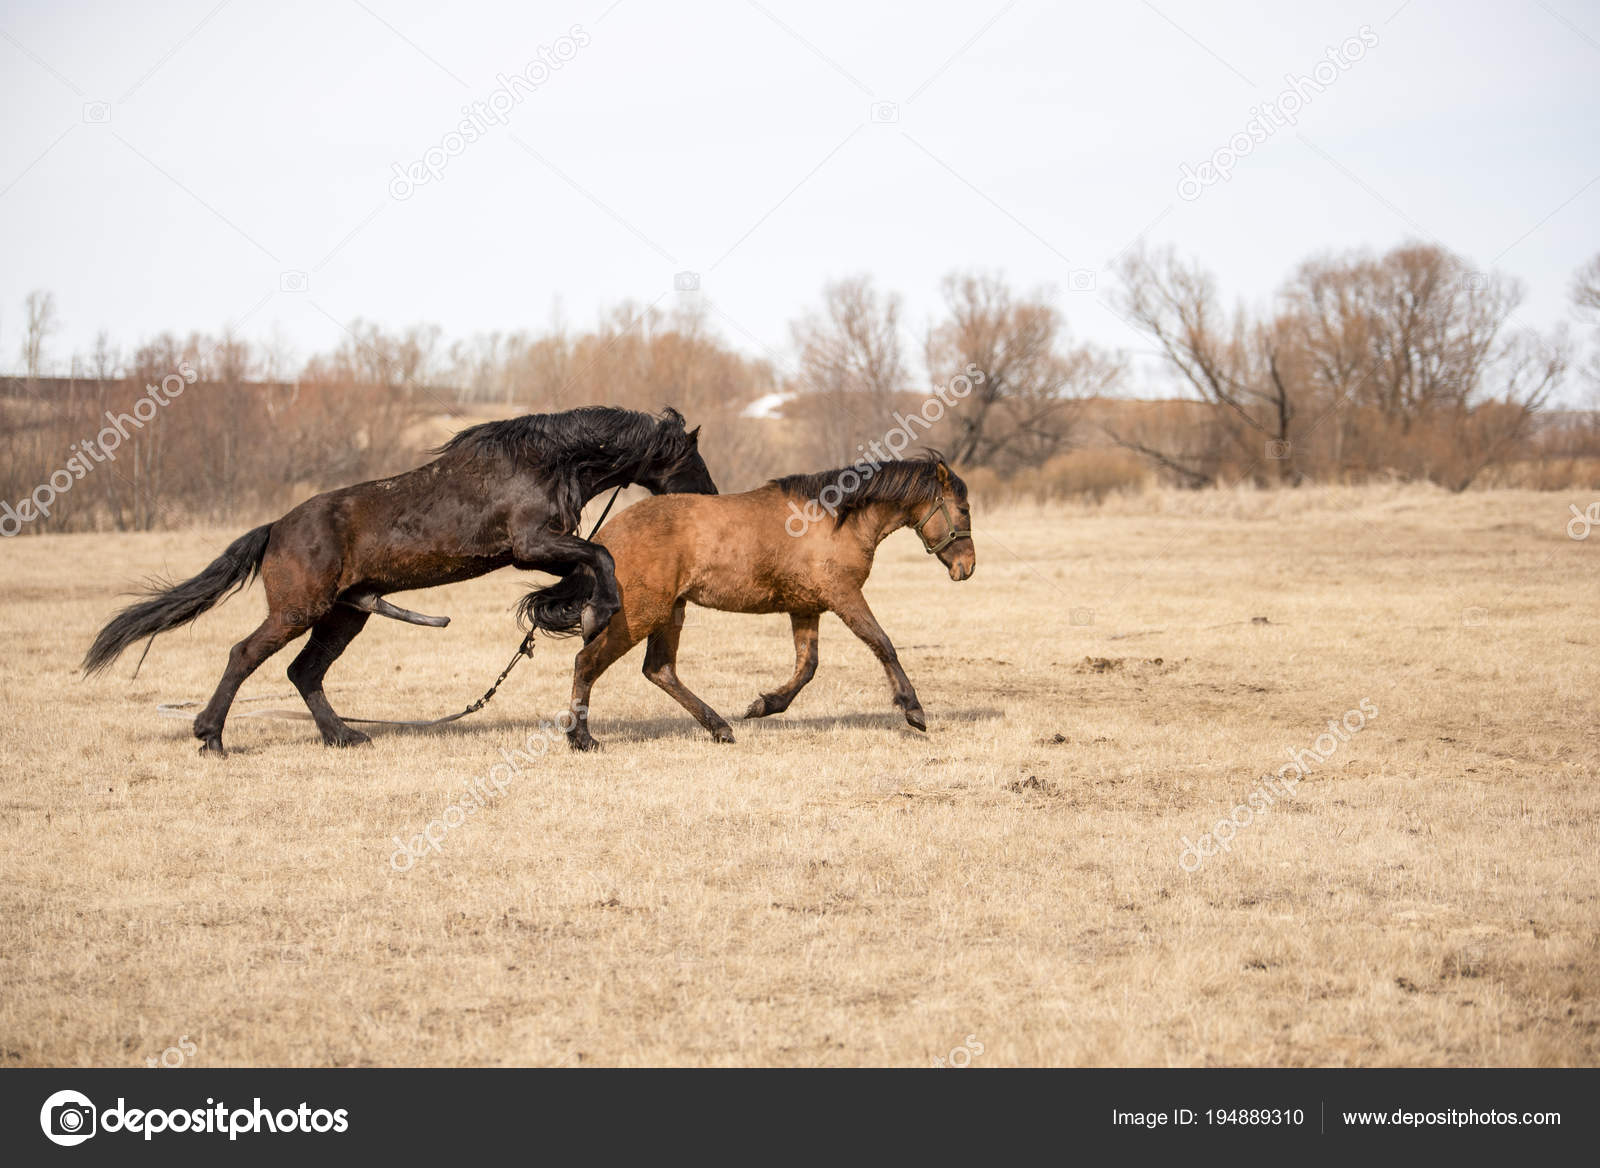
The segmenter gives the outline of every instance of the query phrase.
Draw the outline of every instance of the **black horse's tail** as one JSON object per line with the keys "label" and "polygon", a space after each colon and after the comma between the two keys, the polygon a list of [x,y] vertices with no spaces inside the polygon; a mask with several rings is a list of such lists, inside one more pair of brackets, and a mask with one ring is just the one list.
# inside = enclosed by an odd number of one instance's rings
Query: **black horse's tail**
{"label": "black horse's tail", "polygon": [[146,590],[150,598],[131,605],[116,615],[100,632],[85,656],[82,668],[87,675],[95,675],[110,666],[125,649],[140,640],[191,622],[213,607],[231,591],[245,588],[259,572],[270,535],[270,524],[252,530],[229,545],[225,552],[194,578],[172,585],[158,579]]}
{"label": "black horse's tail", "polygon": [[552,585],[532,590],[518,603],[516,611],[519,623],[526,628],[542,630],[554,636],[570,636],[580,632],[583,608],[592,596],[594,580],[589,568],[579,568]]}

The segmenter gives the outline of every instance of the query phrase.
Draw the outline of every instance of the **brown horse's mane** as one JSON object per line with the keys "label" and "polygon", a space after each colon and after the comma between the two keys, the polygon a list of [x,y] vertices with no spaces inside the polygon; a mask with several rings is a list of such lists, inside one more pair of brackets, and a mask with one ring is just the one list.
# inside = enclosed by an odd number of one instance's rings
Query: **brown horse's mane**
{"label": "brown horse's mane", "polygon": [[[880,502],[935,502],[941,491],[937,468],[944,467],[957,500],[966,501],[967,486],[948,466],[941,452],[929,450],[912,459],[887,461],[874,465],[866,462],[811,474],[794,474],[771,480],[771,484],[800,500],[814,500],[825,504],[821,494],[832,486],[840,497],[835,510],[836,525],[841,525],[855,512],[870,504]],[[855,475],[855,480],[840,482],[847,473]],[[845,488],[853,481],[854,489]]]}

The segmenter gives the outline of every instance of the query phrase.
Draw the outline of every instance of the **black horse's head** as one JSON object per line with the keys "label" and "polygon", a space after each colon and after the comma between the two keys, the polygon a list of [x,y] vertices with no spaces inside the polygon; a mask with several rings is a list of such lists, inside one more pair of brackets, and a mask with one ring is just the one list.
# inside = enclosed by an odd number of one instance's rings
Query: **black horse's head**
{"label": "black horse's head", "polygon": [[632,480],[655,494],[690,493],[716,495],[718,491],[698,448],[699,427],[688,430],[683,416],[675,409],[667,407],[657,420],[655,438],[646,444],[646,453],[632,475]]}

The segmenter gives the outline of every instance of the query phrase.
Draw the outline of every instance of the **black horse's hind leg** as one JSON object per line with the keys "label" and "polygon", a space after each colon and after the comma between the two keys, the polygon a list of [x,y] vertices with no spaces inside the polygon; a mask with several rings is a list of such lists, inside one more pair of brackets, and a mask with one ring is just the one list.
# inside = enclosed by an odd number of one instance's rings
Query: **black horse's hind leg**
{"label": "black horse's hind leg", "polygon": [[691,692],[676,676],[675,663],[685,610],[685,602],[681,600],[676,603],[667,624],[649,636],[643,670],[644,676],[669,694],[720,742],[732,743],[734,739],[730,726],[717,712]]}
{"label": "black horse's hind leg", "polygon": [[796,666],[792,677],[778,691],[763,694],[753,701],[744,716],[748,719],[778,714],[786,710],[800,691],[813,679],[818,663],[818,646],[819,614],[796,614],[791,614],[796,653]]}
{"label": "black horse's hind leg", "polygon": [[323,684],[327,671],[363,628],[370,613],[345,605],[337,605],[312,628],[307,643],[288,668],[288,675],[309,708],[326,745],[340,747],[369,744],[371,740],[368,735],[347,725],[333,710],[324,693]]}
{"label": "black horse's hind leg", "polygon": [[303,615],[291,609],[273,610],[259,627],[231,650],[228,665],[217,689],[207,705],[195,719],[193,734],[202,741],[201,752],[225,756],[221,734],[229,708],[241,685],[264,661],[306,630],[307,623]]}

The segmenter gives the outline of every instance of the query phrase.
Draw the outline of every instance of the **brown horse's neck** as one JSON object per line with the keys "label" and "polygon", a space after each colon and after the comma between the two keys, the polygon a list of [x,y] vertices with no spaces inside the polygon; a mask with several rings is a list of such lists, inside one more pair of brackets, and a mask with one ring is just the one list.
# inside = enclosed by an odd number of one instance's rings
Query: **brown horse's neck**
{"label": "brown horse's neck", "polygon": [[887,536],[900,529],[916,522],[928,505],[921,502],[878,502],[862,507],[854,517],[853,522],[864,545],[864,551],[870,556]]}

